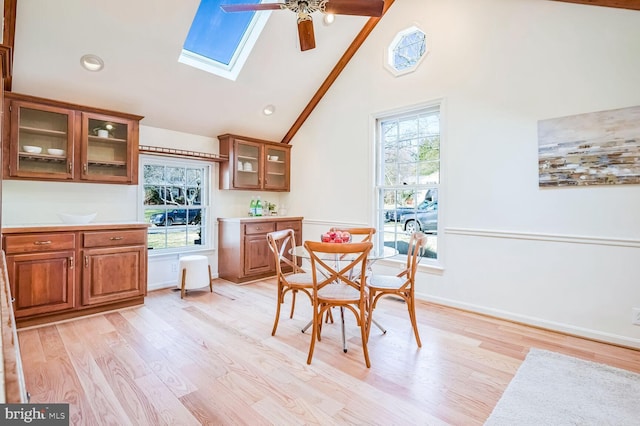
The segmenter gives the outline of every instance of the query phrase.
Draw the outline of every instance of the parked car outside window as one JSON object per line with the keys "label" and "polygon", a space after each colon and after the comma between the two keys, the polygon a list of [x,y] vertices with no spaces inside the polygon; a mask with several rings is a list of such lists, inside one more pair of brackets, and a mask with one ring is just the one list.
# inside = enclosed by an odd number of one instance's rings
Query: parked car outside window
{"label": "parked car outside window", "polygon": [[191,209],[187,210],[183,209],[175,209],[173,210],[168,210],[165,212],[153,214],[150,218],[150,221],[153,225],[160,226],[183,225],[188,224],[201,224],[201,209]]}
{"label": "parked car outside window", "polygon": [[400,222],[402,217],[404,215],[417,212],[426,211],[432,202],[438,200],[437,193],[438,195],[437,189],[429,189],[425,195],[424,199],[417,207],[409,206],[399,206],[394,209],[385,210],[384,214],[385,216],[385,222],[391,222],[389,221]]}
{"label": "parked car outside window", "polygon": [[401,215],[399,221],[402,225],[402,229],[409,234],[418,231],[425,233],[433,234],[437,233],[438,215],[438,201],[437,200],[427,204],[421,211],[417,211]]}

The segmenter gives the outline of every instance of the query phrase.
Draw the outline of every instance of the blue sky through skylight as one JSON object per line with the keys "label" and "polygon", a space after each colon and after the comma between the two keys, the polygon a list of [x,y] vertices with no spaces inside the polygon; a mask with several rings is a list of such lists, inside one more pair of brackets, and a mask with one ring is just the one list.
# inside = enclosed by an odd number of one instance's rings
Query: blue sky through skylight
{"label": "blue sky through skylight", "polygon": [[258,4],[261,0],[202,0],[194,19],[183,48],[189,51],[229,66],[236,50],[241,44],[246,31],[249,27],[256,12],[242,12],[226,13],[220,8],[220,4]]}

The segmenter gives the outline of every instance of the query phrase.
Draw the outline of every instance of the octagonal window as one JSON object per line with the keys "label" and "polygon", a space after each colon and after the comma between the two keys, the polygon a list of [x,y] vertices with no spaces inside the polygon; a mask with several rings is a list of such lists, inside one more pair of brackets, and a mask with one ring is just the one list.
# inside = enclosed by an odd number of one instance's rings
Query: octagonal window
{"label": "octagonal window", "polygon": [[388,47],[386,64],[388,69],[395,75],[402,75],[414,71],[427,54],[428,52],[426,41],[426,34],[417,27],[413,26],[398,33]]}

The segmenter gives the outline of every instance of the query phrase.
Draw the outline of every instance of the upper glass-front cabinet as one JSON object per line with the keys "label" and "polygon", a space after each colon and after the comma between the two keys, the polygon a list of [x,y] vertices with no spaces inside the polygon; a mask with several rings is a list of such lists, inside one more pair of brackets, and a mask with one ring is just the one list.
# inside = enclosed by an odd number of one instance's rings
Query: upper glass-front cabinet
{"label": "upper glass-front cabinet", "polygon": [[39,105],[26,102],[12,102],[10,109],[11,122],[16,124],[10,127],[9,168],[9,176],[34,178],[73,179],[74,157],[73,133],[74,125],[74,110]]}
{"label": "upper glass-front cabinet", "polygon": [[5,94],[5,111],[10,111],[4,117],[3,142],[5,155],[3,159],[4,175],[6,179],[22,179],[137,184],[139,120],[143,117],[123,113],[107,111],[18,94],[10,92]]}
{"label": "upper glass-front cabinet", "polygon": [[265,161],[264,188],[271,190],[280,190],[284,189],[289,190],[289,149],[284,149],[271,145],[265,145]]}
{"label": "upper glass-front cabinet", "polygon": [[113,117],[87,113],[82,113],[82,121],[83,125],[81,159],[82,163],[81,178],[85,180],[119,181],[126,182],[131,181],[132,163],[131,123],[127,120],[118,120]]}
{"label": "upper glass-front cabinet", "polygon": [[220,141],[220,154],[228,157],[229,161],[220,163],[220,189],[233,189],[279,191],[290,191],[290,145],[233,135],[226,134],[217,137]]}
{"label": "upper glass-front cabinet", "polygon": [[238,188],[257,189],[261,189],[261,183],[262,167],[261,156],[262,146],[256,143],[239,140],[235,140],[234,145],[236,156],[236,164],[234,176],[234,186]]}

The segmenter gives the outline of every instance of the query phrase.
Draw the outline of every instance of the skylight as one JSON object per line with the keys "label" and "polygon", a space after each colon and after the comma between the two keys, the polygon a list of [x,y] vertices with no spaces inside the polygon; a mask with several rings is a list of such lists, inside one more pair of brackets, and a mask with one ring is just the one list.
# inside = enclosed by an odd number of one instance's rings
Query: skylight
{"label": "skylight", "polygon": [[262,2],[258,0],[202,0],[193,21],[179,58],[179,62],[235,81],[270,15],[271,11],[226,13],[220,8],[220,4],[256,4]]}

